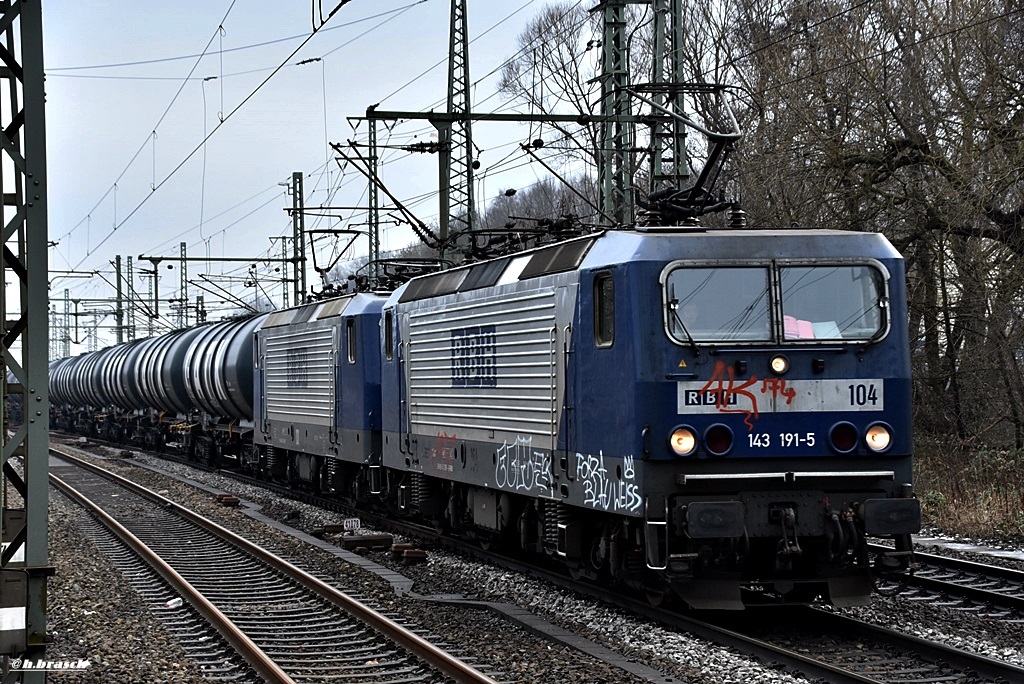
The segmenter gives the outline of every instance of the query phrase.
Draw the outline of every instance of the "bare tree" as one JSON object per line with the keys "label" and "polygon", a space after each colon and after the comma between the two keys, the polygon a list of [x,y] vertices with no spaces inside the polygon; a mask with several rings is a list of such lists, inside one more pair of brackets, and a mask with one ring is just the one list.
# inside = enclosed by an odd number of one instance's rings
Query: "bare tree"
{"label": "bare tree", "polygon": [[746,209],[759,223],[809,225],[885,232],[908,258],[919,433],[944,445],[976,449],[988,445],[1022,447],[1021,306],[1024,283],[1018,257],[1024,253],[1022,175],[1024,167],[1021,28],[1012,3],[991,0],[883,2],[854,5],[763,0],[739,0],[737,33],[750,47],[735,59],[737,77],[751,93],[747,138],[742,147],[739,168]]}
{"label": "bare tree", "polygon": [[[595,79],[600,62],[601,30],[596,18],[580,2],[572,5],[566,2],[544,8],[518,36],[516,55],[504,67],[498,89],[519,113],[580,113],[591,117],[600,111],[600,85]],[[599,148],[596,126],[548,124],[555,135],[548,135],[546,155],[556,151],[563,160],[583,160],[595,166]],[[544,138],[544,126],[531,126],[528,139]]]}

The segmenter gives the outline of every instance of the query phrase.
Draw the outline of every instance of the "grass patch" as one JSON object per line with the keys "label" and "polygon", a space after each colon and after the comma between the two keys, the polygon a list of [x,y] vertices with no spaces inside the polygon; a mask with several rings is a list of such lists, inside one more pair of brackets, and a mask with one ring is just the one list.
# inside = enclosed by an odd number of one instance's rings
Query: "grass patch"
{"label": "grass patch", "polygon": [[957,449],[938,442],[933,444],[919,443],[915,460],[915,489],[922,505],[924,524],[942,529],[947,532],[975,538],[1024,540],[1024,450],[977,450]]}

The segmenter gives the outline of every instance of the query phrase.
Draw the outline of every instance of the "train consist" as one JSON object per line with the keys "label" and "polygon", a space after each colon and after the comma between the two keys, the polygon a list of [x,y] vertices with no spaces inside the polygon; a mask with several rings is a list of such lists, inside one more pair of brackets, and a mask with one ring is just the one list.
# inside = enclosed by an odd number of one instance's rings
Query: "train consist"
{"label": "train consist", "polygon": [[[457,535],[550,559],[577,575],[643,590],[655,601],[674,594],[693,607],[735,609],[758,604],[804,603],[821,597],[839,606],[867,602],[876,573],[902,571],[910,562],[910,535],[920,527],[920,510],[911,485],[911,387],[903,261],[896,250],[878,234],[816,230],[638,228],[596,234],[413,279],[389,294],[356,293],[247,319],[194,328],[57,361],[51,367],[52,424],[58,428],[159,449],[178,449],[196,459],[256,474],[426,522]],[[894,540],[890,551],[869,558],[869,537]]]}

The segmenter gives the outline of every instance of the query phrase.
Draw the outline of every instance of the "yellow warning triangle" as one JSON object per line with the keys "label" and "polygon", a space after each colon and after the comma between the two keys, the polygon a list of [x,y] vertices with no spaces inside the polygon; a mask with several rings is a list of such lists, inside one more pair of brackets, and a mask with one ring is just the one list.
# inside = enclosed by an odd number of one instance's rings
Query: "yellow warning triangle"
{"label": "yellow warning triangle", "polygon": [[681,359],[681,360],[678,367],[687,367],[687,365],[685,361],[685,359]]}

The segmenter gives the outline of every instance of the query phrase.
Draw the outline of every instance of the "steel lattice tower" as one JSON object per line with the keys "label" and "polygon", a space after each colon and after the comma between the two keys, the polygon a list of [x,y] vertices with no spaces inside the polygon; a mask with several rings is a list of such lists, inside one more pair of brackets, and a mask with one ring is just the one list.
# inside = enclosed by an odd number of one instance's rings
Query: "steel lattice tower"
{"label": "steel lattice tower", "polygon": [[[440,236],[443,241],[460,234],[470,236],[475,226],[473,191],[473,151],[470,113],[471,109],[469,71],[469,54],[466,9],[466,0],[452,0],[451,9],[447,106],[450,121],[438,126],[442,174],[441,178],[440,209],[441,230]],[[467,251],[473,237],[458,240],[460,248]]]}
{"label": "steel lattice tower", "polygon": [[[683,115],[683,68],[681,54],[683,47],[682,0],[606,0],[593,10],[603,12],[603,42],[601,115],[606,118],[602,125],[600,157],[598,161],[600,184],[600,208],[618,226],[632,223],[634,211],[634,154],[638,151],[636,145],[635,118],[630,100],[630,69],[626,25],[626,7],[631,4],[653,5],[654,13],[654,42],[652,84],[654,102],[662,108],[662,112]],[[677,117],[659,118],[652,111],[650,141],[651,170],[649,192],[670,187],[683,188],[689,176],[687,164],[685,128]]]}
{"label": "steel lattice tower", "polygon": [[133,257],[128,255],[127,259],[126,276],[128,306],[127,307],[127,336],[130,341],[136,339],[136,311],[138,298],[135,287]]}
{"label": "steel lattice tower", "polygon": [[188,313],[188,302],[187,249],[187,245],[184,241],[180,243],[179,300],[179,306],[177,326],[180,330],[189,326]]}
{"label": "steel lattice tower", "polygon": [[[368,185],[368,203],[369,271],[368,275],[373,288],[378,285],[380,274],[380,225],[379,186],[371,180]],[[369,125],[368,156],[367,165],[372,176],[376,177],[379,172],[379,160],[377,144],[377,121],[371,121]]]}
{"label": "steel lattice tower", "polygon": [[599,165],[600,183],[599,205],[603,213],[619,226],[631,223],[633,215],[632,163],[634,134],[632,125],[628,121],[631,114],[628,88],[630,84],[629,59],[626,31],[626,6],[629,0],[606,0],[599,8],[603,14],[603,39],[601,115],[607,119],[602,123]]}
{"label": "steel lattice tower", "polygon": [[295,280],[294,284],[294,299],[296,305],[306,302],[307,285],[305,259],[305,230],[303,176],[302,172],[293,172],[290,188],[292,199],[291,215],[293,226],[293,252]]}
{"label": "steel lattice tower", "polygon": [[[670,86],[684,82],[681,54],[683,47],[683,37],[681,0],[654,0],[654,36],[653,83],[657,86],[667,86],[660,92],[656,92],[654,96],[658,104],[677,114],[683,115],[682,94]],[[651,159],[650,192],[672,187],[682,189],[689,177],[687,162],[685,127],[674,119],[664,123],[658,121],[651,126]]]}
{"label": "steel lattice tower", "polygon": [[[42,14],[41,3],[0,0],[0,30],[3,34],[4,66],[0,71],[0,128],[4,142],[0,149],[0,177],[4,230],[4,278],[12,283],[17,299],[9,299],[5,288],[1,314],[4,395],[21,399],[22,424],[5,426],[0,432],[2,447],[2,470],[0,486],[0,517],[4,534],[0,558],[0,607],[4,618],[0,624],[0,655],[39,659],[44,654],[46,639],[46,577],[53,573],[48,564],[48,440],[49,418],[48,370],[48,326],[47,195]],[[23,682],[45,682],[44,672],[25,672]],[[14,381],[8,385],[7,372],[13,373]]]}

